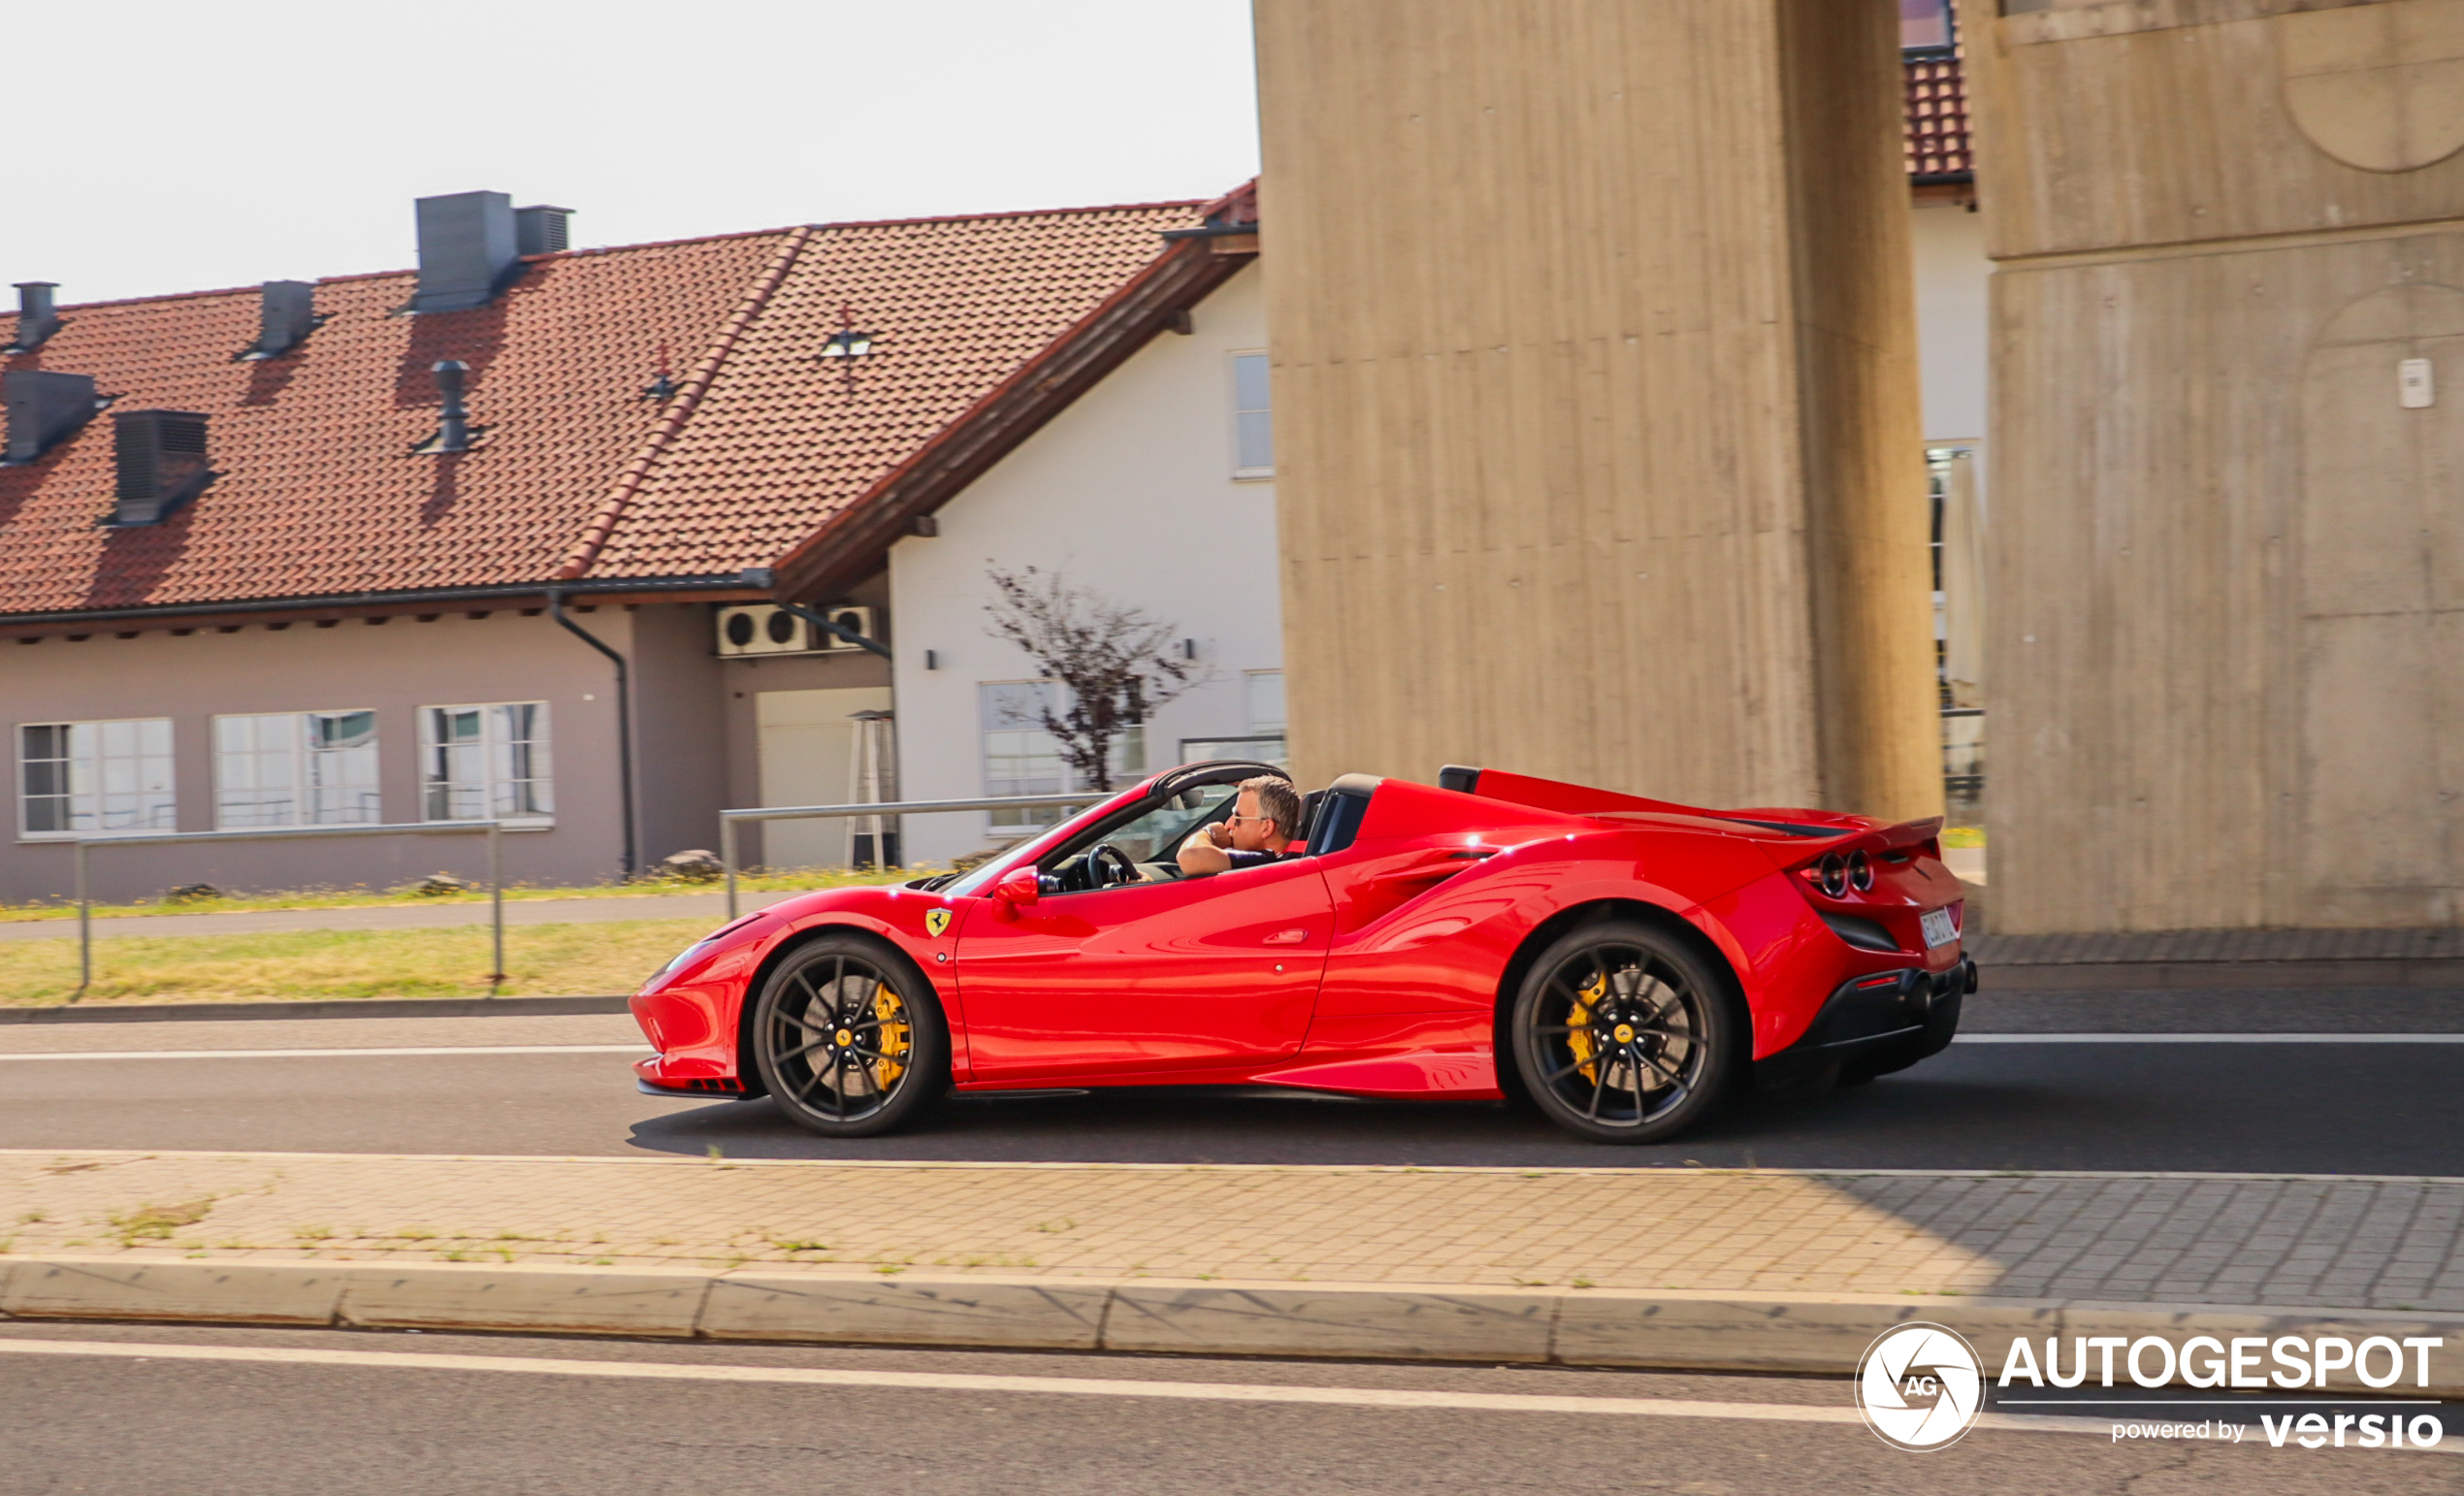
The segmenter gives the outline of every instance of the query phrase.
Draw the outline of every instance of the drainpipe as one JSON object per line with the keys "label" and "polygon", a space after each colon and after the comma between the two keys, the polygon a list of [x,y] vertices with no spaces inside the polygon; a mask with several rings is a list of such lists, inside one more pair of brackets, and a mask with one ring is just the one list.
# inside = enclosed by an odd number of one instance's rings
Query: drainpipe
{"label": "drainpipe", "polygon": [[557,624],[607,658],[614,666],[617,700],[619,764],[623,838],[623,870],[629,880],[638,869],[634,799],[634,778],[632,745],[629,667],[624,656],[571,620],[565,611],[563,590],[551,588],[546,591],[551,615]]}

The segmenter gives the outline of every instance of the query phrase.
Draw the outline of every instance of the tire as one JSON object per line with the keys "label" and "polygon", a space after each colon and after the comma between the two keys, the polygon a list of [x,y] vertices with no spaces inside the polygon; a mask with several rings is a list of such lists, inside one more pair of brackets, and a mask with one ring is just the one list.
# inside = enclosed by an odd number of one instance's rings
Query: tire
{"label": "tire", "polygon": [[1510,1027],[1516,1072],[1535,1104],[1555,1124],[1590,1140],[1627,1145],[1662,1141],[1697,1124],[1718,1105],[1739,1069],[1747,1031],[1725,978],[1688,946],[1651,925],[1629,919],[1581,926],[1554,941],[1531,967],[1513,1005]]}
{"label": "tire", "polygon": [[952,1084],[947,1021],[928,981],[891,948],[859,934],[827,934],[795,949],[770,972],[754,1010],[753,1051],[760,1076],[779,1109],[798,1125],[826,1137],[862,1137],[886,1133],[919,1121],[943,1098]]}

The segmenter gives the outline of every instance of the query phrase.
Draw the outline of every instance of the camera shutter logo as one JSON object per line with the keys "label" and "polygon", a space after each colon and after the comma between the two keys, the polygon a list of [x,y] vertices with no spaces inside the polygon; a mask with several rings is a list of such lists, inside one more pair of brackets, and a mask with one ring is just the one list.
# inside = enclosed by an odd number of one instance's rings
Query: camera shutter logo
{"label": "camera shutter logo", "polygon": [[1910,1322],[1887,1331],[1869,1346],[1858,1367],[1855,1388],[1856,1401],[1868,1426],[1887,1443],[1905,1450],[1920,1452],[1948,1447],[1973,1427],[1983,1408],[1984,1379],[1975,1349],[1957,1331],[1929,1322]]}

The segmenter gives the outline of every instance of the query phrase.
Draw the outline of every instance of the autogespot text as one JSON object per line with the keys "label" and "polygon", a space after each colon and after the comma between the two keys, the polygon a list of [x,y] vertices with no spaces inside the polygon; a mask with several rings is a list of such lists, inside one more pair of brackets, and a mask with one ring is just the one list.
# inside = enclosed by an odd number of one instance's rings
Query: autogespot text
{"label": "autogespot text", "polygon": [[[2411,1390],[2431,1387],[2430,1352],[2444,1347],[2444,1338],[2370,1336],[2357,1341],[2336,1336],[2189,1337],[2178,1347],[2165,1337],[2070,1336],[2066,1357],[2061,1337],[2046,1337],[2041,1344],[2023,1338],[2013,1340],[1997,1380],[1997,1387],[2078,1388],[2093,1374],[2101,1387],[2114,1388],[2118,1373],[2142,1389],[2180,1384],[2193,1388],[2334,1393],[2338,1373],[2348,1374],[2347,1385],[2381,1393],[2395,1390],[2411,1371]],[[2400,1410],[2383,1413],[2260,1414],[2258,1433],[2274,1447],[2427,1448],[2444,1439],[2444,1424],[2436,1415]],[[2136,1419],[2114,1422],[2112,1440],[2201,1440],[2239,1443],[2253,1431],[2231,1418]]]}

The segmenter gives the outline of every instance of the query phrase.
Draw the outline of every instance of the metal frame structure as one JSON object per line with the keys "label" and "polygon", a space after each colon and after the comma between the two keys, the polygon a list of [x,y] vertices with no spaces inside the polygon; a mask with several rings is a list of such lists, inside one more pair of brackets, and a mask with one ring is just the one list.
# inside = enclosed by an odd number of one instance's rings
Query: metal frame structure
{"label": "metal frame structure", "polygon": [[481,821],[397,824],[158,833],[108,834],[76,837],[74,844],[75,893],[78,905],[81,981],[67,1002],[76,1003],[89,989],[93,970],[90,901],[87,872],[88,848],[109,845],[143,845],[292,838],[316,838],[392,834],[443,834],[485,832],[488,838],[487,852],[492,931],[492,965],[489,996],[494,996],[505,978],[502,858],[503,822]]}
{"label": "metal frame structure", "polygon": [[726,870],[727,916],[730,922],[738,918],[738,824],[798,819],[868,817],[887,818],[898,815],[1019,808],[1073,808],[1092,805],[1110,797],[1116,791],[1091,791],[1057,795],[792,807],[758,807],[722,810],[722,858]]}

